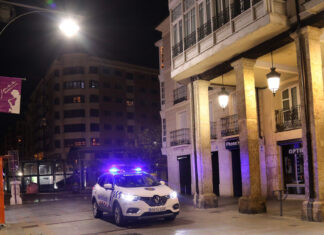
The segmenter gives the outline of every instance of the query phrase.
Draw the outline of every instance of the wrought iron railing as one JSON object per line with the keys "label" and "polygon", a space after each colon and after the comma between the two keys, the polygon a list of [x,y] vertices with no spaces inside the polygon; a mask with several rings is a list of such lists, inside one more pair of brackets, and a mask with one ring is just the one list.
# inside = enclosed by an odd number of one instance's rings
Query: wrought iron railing
{"label": "wrought iron railing", "polygon": [[186,144],[190,144],[190,129],[188,128],[182,128],[184,129],[175,130],[170,132],[170,145],[173,146],[181,145]]}
{"label": "wrought iron railing", "polygon": [[221,128],[222,126],[221,132],[221,136],[223,137],[227,136],[236,135],[239,133],[238,120],[238,115],[236,114],[233,115],[221,118]]}
{"label": "wrought iron railing", "polygon": [[301,128],[301,116],[300,118],[301,110],[299,105],[297,106],[291,107],[290,109],[286,109],[276,110],[275,111],[276,129],[278,133],[279,132],[290,130],[297,129]]}
{"label": "wrought iron railing", "polygon": [[174,58],[176,56],[183,52],[183,42],[181,41],[179,42],[172,47],[172,52]]}
{"label": "wrought iron railing", "polygon": [[215,15],[212,20],[213,20],[213,26],[214,30],[218,29],[219,28],[223,25],[227,23],[228,21],[229,23],[229,9],[228,7],[226,8],[222,11],[216,13],[216,17]]}
{"label": "wrought iron railing", "polygon": [[196,42],[196,31],[194,31],[188,35],[184,38],[184,49],[186,49],[195,44]]}
{"label": "wrought iron railing", "polygon": [[211,33],[212,29],[211,31],[211,20],[208,20],[205,24],[201,25],[198,29],[198,40],[201,40],[202,39]]}
{"label": "wrought iron railing", "polygon": [[250,0],[241,0],[237,1],[234,1],[231,5],[231,17],[233,18],[239,15],[250,8]]}
{"label": "wrought iron railing", "polygon": [[217,122],[210,122],[210,138],[213,139],[217,139]]}
{"label": "wrought iron railing", "polygon": [[173,91],[174,99],[174,104],[180,103],[181,102],[187,100],[187,87],[185,86],[183,86],[178,88]]}

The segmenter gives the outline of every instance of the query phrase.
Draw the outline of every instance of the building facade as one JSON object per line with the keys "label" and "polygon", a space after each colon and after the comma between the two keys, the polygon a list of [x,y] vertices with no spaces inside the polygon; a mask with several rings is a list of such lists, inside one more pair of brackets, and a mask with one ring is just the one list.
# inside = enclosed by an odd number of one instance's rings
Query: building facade
{"label": "building facade", "polygon": [[[139,143],[140,133],[146,132],[150,133],[150,129],[160,132],[159,101],[159,85],[156,70],[148,68],[100,58],[84,54],[73,53],[75,54],[66,54],[54,61],[45,77],[38,85],[32,96],[27,117],[30,129],[30,152],[35,154],[44,152],[44,158],[67,159],[76,150],[75,154],[89,160],[98,157],[104,158],[111,157],[120,157],[126,154],[127,150],[135,148]],[[152,144],[159,141],[159,139],[152,139]]]}
{"label": "building facade", "polygon": [[[162,33],[162,39],[156,43],[160,53],[160,75],[162,134],[163,142],[162,153],[168,156],[169,184],[183,194],[195,194],[194,203],[199,207],[217,207],[217,196],[239,196],[239,211],[243,213],[258,213],[266,211],[266,197],[272,197],[275,190],[286,190],[290,198],[306,199],[303,205],[303,218],[321,222],[324,218],[323,146],[321,139],[324,135],[323,65],[324,51],[322,43],[324,39],[323,28],[324,5],[323,1],[294,1],[258,0],[259,1],[169,0],[170,16],[156,28]],[[268,89],[267,76],[274,66],[280,74],[280,87],[274,94]],[[223,88],[229,95],[228,105],[224,109],[219,106],[218,97]]]}

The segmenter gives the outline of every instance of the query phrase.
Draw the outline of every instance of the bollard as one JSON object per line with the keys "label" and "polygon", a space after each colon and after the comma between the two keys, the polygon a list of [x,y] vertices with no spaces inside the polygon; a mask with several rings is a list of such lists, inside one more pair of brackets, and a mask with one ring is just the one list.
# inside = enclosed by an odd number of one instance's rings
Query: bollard
{"label": "bollard", "polygon": [[280,216],[284,215],[283,214],[283,200],[287,200],[286,199],[288,195],[288,194],[287,190],[282,189],[280,190],[275,190],[273,191],[273,195],[275,198],[275,193],[278,192],[278,196],[276,197],[278,201],[279,200],[280,202]]}

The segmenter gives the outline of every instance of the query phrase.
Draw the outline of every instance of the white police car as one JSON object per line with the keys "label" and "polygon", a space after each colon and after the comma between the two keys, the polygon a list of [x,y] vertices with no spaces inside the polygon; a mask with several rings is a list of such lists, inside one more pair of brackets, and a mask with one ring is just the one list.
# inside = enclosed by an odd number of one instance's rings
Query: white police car
{"label": "white police car", "polygon": [[112,215],[116,224],[121,226],[130,220],[137,219],[164,218],[167,220],[174,220],[178,214],[180,207],[176,192],[165,185],[163,181],[159,182],[151,175],[142,171],[140,168],[128,171],[123,171],[116,168],[111,168],[109,172],[100,176],[97,183],[93,188],[92,195],[93,214],[96,219],[102,216],[103,212],[107,212]]}

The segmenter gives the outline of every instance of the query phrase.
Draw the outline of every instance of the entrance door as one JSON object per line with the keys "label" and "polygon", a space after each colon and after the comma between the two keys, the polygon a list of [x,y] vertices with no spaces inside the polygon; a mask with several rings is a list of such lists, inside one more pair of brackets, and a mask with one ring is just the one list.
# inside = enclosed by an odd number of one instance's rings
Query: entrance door
{"label": "entrance door", "polygon": [[232,155],[232,165],[233,183],[233,187],[234,197],[238,197],[242,196],[242,186],[241,171],[240,152],[240,150],[238,149],[231,151]]}
{"label": "entrance door", "polygon": [[219,195],[219,185],[220,181],[219,178],[219,165],[218,156],[218,152],[212,152],[211,156],[212,158],[212,164],[213,180],[213,191],[218,197]]}
{"label": "entrance door", "polygon": [[181,194],[186,195],[191,195],[191,168],[190,159],[190,155],[186,155],[182,156],[178,156],[177,158],[179,162],[180,183],[180,186]]}

